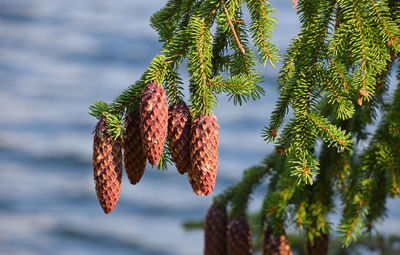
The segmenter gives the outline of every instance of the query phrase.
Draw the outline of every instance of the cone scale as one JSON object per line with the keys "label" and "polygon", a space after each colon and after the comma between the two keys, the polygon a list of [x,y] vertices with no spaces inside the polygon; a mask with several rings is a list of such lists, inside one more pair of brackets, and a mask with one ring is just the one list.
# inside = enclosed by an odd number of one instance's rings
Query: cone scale
{"label": "cone scale", "polygon": [[205,242],[204,255],[227,255],[227,214],[225,208],[221,208],[216,205],[212,205],[209,209],[206,216],[204,228],[205,238]]}
{"label": "cone scale", "polygon": [[154,82],[152,82],[147,84],[143,91],[143,93],[140,108],[140,128],[142,139],[143,149],[147,159],[152,166],[157,164],[163,151],[164,146],[166,139],[168,124],[168,99],[165,90],[161,86]]}
{"label": "cone scale", "polygon": [[267,228],[264,232],[263,237],[263,243],[262,245],[263,253],[261,254],[265,255],[269,255],[274,254],[271,252],[275,249],[274,240],[273,240],[271,231]]}
{"label": "cone scale", "polygon": [[251,255],[252,239],[250,228],[248,222],[243,218],[234,218],[229,221],[227,232],[227,255]]}
{"label": "cone scale", "polygon": [[285,234],[281,234],[276,236],[272,236],[270,231],[266,230],[264,234],[263,245],[263,255],[292,255],[292,253],[289,241],[287,239]]}
{"label": "cone scale", "polygon": [[144,173],[146,165],[146,157],[143,150],[140,129],[140,119],[138,115],[134,113],[128,113],[125,118],[125,126],[123,136],[124,162],[126,172],[130,183],[134,185],[138,183],[142,177]]}
{"label": "cone scale", "polygon": [[190,153],[191,162],[192,166],[188,173],[188,178],[194,192],[198,195],[209,195],[214,189],[217,172],[218,156],[218,135],[219,127],[215,115],[212,114],[208,115],[198,115],[193,121],[191,128]]}
{"label": "cone scale", "polygon": [[106,119],[104,116],[97,124],[94,131],[93,155],[92,159],[93,161],[94,179],[96,192],[100,204],[106,214],[110,213],[115,207],[120,196],[122,175],[122,152],[120,139],[115,139],[107,133],[107,126]]}
{"label": "cone scale", "polygon": [[176,167],[179,173],[183,174],[189,171],[191,167],[190,156],[190,139],[191,117],[189,110],[185,103],[179,101],[179,103],[171,105],[169,109],[168,128],[168,136],[169,146],[173,162],[175,162]]}

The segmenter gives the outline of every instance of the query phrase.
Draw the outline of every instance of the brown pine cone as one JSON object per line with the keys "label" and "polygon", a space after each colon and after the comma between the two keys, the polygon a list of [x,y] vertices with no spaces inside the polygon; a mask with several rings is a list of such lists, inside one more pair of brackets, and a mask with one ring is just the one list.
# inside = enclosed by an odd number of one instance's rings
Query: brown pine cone
{"label": "brown pine cone", "polygon": [[282,234],[275,237],[275,246],[276,244],[275,252],[271,253],[271,255],[292,255],[291,247],[289,242],[284,234]]}
{"label": "brown pine cone", "polygon": [[263,255],[292,255],[291,247],[289,242],[284,234],[280,234],[280,235],[274,237],[268,229],[267,229],[264,234],[263,247]]}
{"label": "brown pine cone", "polygon": [[249,225],[246,220],[247,219],[241,218],[234,218],[229,221],[227,232],[227,255],[252,255],[251,247],[252,249],[252,238],[250,229]]}
{"label": "brown pine cone", "polygon": [[171,105],[169,109],[168,128],[168,136],[169,146],[172,158],[175,163],[177,170],[182,174],[186,173],[191,168],[190,155],[190,139],[191,117],[190,113],[188,108],[184,102],[179,102],[179,103]]}
{"label": "brown pine cone", "polygon": [[144,173],[146,165],[146,157],[143,150],[140,129],[140,119],[138,115],[134,113],[128,113],[125,118],[125,127],[123,135],[124,162],[126,172],[131,184],[135,185],[139,182]]}
{"label": "brown pine cone", "polygon": [[205,244],[204,255],[227,255],[227,241],[226,243],[227,235],[227,214],[225,208],[221,208],[213,204],[209,209],[206,216],[204,228],[205,240]]}
{"label": "brown pine cone", "polygon": [[121,191],[122,171],[122,152],[120,139],[115,139],[107,133],[107,124],[105,116],[97,124],[94,131],[93,156],[93,165],[95,186],[97,195],[101,206],[106,214],[110,213],[116,205]]}
{"label": "brown pine cone", "polygon": [[328,254],[329,240],[329,234],[321,234],[321,236],[317,237],[314,238],[313,242],[312,242],[308,239],[307,238],[306,247],[306,254],[309,255],[326,255]]}
{"label": "brown pine cone", "polygon": [[162,154],[166,138],[168,125],[168,99],[165,90],[161,86],[154,82],[147,84],[143,91],[140,109],[140,129],[142,137],[143,150],[150,164],[153,166],[157,164],[161,155]]}
{"label": "brown pine cone", "polygon": [[214,189],[217,172],[218,156],[218,133],[219,127],[215,115],[211,114],[209,115],[200,115],[195,118],[192,124],[191,130],[190,151],[191,162],[192,166],[189,170],[188,175],[193,191],[199,195],[209,195]]}
{"label": "brown pine cone", "polygon": [[264,232],[263,238],[263,242],[262,246],[263,250],[263,255],[271,255],[273,250],[275,247],[274,243],[274,239],[273,239],[271,231],[267,228]]}

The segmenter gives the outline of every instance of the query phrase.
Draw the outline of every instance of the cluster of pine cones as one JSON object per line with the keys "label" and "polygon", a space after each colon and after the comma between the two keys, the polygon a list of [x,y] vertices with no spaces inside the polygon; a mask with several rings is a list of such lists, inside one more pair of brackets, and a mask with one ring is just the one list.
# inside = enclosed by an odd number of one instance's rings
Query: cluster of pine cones
{"label": "cluster of pine cones", "polygon": [[[226,211],[226,209],[217,205],[212,205],[208,210],[204,226],[205,240],[204,255],[252,255],[252,236],[249,225],[245,218],[241,217],[232,217],[229,221]],[[263,247],[262,246],[263,255],[292,255],[290,245],[284,234],[276,236],[271,235],[270,231],[267,229],[264,234]]]}
{"label": "cluster of pine cones", "polygon": [[105,116],[97,122],[94,132],[93,157],[94,180],[99,201],[105,213],[110,213],[114,208],[118,200],[121,188],[122,172],[122,150],[125,168],[128,178],[132,184],[138,183],[143,175],[147,161],[153,166],[157,164],[163,151],[166,140],[168,138],[170,153],[179,173],[183,174],[187,172],[189,180],[194,192],[199,195],[209,195],[214,189],[217,172],[218,156],[218,135],[219,127],[216,118],[213,114],[205,115],[199,115],[192,119],[189,109],[183,101],[172,105],[168,108],[168,99],[165,91],[159,84],[152,82],[145,86],[142,96],[140,108],[140,114],[128,113],[124,120],[124,130],[122,138],[115,139],[107,133],[107,120]]}

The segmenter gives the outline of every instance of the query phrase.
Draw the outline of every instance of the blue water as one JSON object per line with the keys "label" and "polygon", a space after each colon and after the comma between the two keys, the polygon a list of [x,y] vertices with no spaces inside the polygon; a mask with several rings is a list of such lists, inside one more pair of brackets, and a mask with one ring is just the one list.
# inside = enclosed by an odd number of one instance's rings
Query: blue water
{"label": "blue water", "polygon": [[[125,254],[201,254],[203,241],[201,232],[186,232],[180,227],[183,219],[203,217],[211,201],[210,197],[198,197],[192,192],[186,176],[180,176],[172,166],[167,172],[161,172],[148,168],[141,182],[135,186],[129,185],[124,177],[120,200],[115,210],[109,215],[104,215],[98,203],[94,190],[91,163],[92,130],[96,120],[87,114],[90,103],[98,99],[110,101],[123,89],[140,77],[150,61],[160,50],[157,36],[148,24],[150,15],[161,7],[165,2],[160,0],[138,1],[130,0],[108,1],[84,0],[0,0],[0,254],[80,255]],[[220,107],[215,110],[220,126],[220,161],[216,189],[216,194],[238,180],[243,169],[259,162],[273,147],[264,143],[260,136],[260,130],[267,122],[276,98],[274,83],[278,71],[268,67],[262,70],[266,95],[261,101],[250,103],[242,107],[234,107],[223,97],[219,98]],[[275,34],[275,40],[284,52],[291,38],[298,30],[297,20],[290,1],[271,1],[278,9],[279,28]],[[391,202],[388,219],[381,229],[394,232],[400,228],[399,202]],[[256,209],[262,196],[256,195],[251,208]]]}

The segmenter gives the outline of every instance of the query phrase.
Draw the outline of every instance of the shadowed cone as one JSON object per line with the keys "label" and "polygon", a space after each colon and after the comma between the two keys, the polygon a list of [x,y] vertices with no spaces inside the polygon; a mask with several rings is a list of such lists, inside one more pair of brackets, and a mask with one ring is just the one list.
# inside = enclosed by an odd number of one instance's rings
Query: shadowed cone
{"label": "shadowed cone", "polygon": [[229,221],[227,232],[227,255],[252,255],[251,247],[252,249],[252,237],[249,225],[245,218],[234,218]]}
{"label": "shadowed cone", "polygon": [[173,162],[175,162],[176,167],[179,173],[183,174],[189,171],[191,167],[190,154],[190,139],[191,117],[190,113],[188,108],[184,102],[179,102],[179,103],[171,105],[169,109],[168,130],[168,136],[169,146]]}
{"label": "shadowed cone", "polygon": [[227,254],[227,214],[225,208],[221,208],[216,205],[212,205],[208,210],[205,221],[204,231],[205,235],[205,255],[223,255]]}
{"label": "shadowed cone", "polygon": [[140,130],[140,119],[138,115],[134,113],[128,113],[125,118],[125,126],[123,136],[124,162],[125,168],[128,178],[133,185],[138,183],[142,177],[144,173],[146,165],[146,157],[143,150],[141,135]]}
{"label": "shadowed cone", "polygon": [[263,255],[292,255],[291,247],[289,242],[284,234],[276,235],[278,236],[273,236],[269,230],[267,229],[264,234],[263,245]]}

